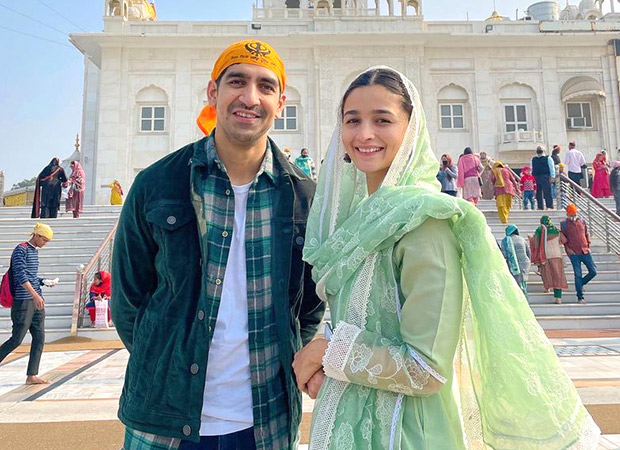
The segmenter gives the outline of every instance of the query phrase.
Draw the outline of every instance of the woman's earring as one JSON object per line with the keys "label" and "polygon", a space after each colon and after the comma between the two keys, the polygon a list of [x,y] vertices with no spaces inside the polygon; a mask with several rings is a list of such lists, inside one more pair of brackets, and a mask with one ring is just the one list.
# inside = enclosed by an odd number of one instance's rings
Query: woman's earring
{"label": "woman's earring", "polygon": [[350,157],[346,152],[345,155],[343,159],[346,163],[351,163],[352,161]]}

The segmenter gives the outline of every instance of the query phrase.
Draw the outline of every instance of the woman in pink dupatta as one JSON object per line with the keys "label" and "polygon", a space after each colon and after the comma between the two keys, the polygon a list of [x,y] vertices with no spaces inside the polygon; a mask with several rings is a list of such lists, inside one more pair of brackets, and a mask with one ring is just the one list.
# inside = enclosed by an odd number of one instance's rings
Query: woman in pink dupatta
{"label": "woman in pink dupatta", "polygon": [[611,196],[611,191],[609,181],[609,167],[605,157],[602,153],[598,153],[595,158],[592,164],[594,171],[593,181],[591,189],[591,195],[597,198],[606,198]]}
{"label": "woman in pink dupatta", "polygon": [[78,218],[83,210],[83,201],[85,186],[85,172],[81,165],[78,161],[72,161],[71,163],[72,173],[69,180],[69,185],[68,198],[66,202],[66,212],[72,212],[74,218]]}
{"label": "woman in pink dupatta", "polygon": [[483,168],[479,157],[473,154],[473,153],[470,147],[465,148],[463,156],[458,160],[458,171],[457,186],[462,188],[462,194],[464,199],[476,205],[477,205],[480,197],[481,197],[480,178],[480,173],[482,172]]}

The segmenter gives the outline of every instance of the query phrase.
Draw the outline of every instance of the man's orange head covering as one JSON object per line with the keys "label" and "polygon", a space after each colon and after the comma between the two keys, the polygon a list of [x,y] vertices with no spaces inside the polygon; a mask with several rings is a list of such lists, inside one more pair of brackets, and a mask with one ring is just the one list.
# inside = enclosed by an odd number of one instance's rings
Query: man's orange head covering
{"label": "man's orange head covering", "polygon": [[[211,80],[216,81],[224,72],[229,67],[235,64],[251,64],[263,67],[268,69],[275,73],[279,81],[281,93],[285,91],[286,77],[284,65],[276,51],[268,44],[262,41],[254,39],[249,39],[236,42],[232,44],[221,53],[214,65],[211,75]],[[214,106],[207,105],[201,112],[197,120],[197,125],[206,135],[210,134],[216,124],[216,111]]]}
{"label": "man's orange head covering", "polygon": [[577,206],[573,203],[572,203],[567,206],[566,211],[567,215],[577,215],[578,211],[578,210]]}

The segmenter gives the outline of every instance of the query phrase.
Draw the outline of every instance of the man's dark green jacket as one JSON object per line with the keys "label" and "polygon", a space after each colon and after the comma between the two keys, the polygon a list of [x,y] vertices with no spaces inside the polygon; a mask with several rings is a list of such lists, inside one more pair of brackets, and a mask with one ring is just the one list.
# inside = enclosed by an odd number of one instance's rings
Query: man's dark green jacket
{"label": "man's dark green jacket", "polygon": [[[130,353],[123,392],[120,401],[119,417],[126,426],[145,432],[198,441],[210,335],[205,317],[205,300],[201,295],[202,261],[196,215],[191,201],[190,174],[192,170],[200,170],[206,137],[165,157],[139,173],[128,195],[120,217],[114,245],[112,272],[112,317],[120,337]],[[296,435],[301,415],[301,395],[296,386],[291,366],[294,353],[314,336],[324,313],[324,303],[317,297],[309,266],[301,260],[307,217],[315,188],[314,182],[290,164],[272,141],[274,164],[279,168],[279,180],[273,212],[272,267],[272,289],[281,363],[285,373],[291,411],[291,443]]]}

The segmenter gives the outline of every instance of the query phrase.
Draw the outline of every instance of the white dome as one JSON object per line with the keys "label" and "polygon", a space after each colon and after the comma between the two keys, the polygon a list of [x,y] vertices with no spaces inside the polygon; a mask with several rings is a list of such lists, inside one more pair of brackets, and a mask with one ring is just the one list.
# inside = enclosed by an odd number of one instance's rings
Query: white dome
{"label": "white dome", "polygon": [[579,9],[580,13],[584,16],[584,18],[589,15],[594,14],[597,16],[600,16],[600,11],[596,4],[595,0],[581,0],[580,4],[579,5]]}
{"label": "white dome", "polygon": [[578,14],[579,14],[579,9],[574,5],[567,5],[565,9],[560,13],[560,20],[574,20],[576,19]]}

